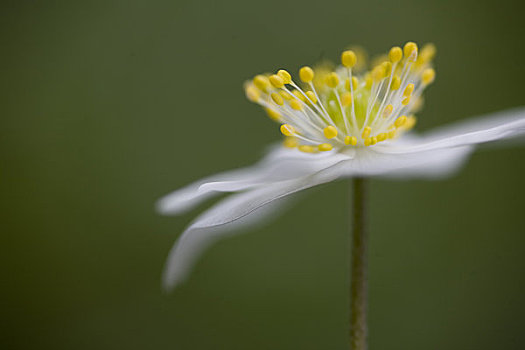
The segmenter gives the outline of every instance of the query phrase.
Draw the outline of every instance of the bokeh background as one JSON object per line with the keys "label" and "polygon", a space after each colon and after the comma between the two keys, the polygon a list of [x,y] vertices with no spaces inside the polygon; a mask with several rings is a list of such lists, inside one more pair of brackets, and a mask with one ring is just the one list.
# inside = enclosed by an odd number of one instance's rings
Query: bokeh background
{"label": "bokeh background", "polygon": [[[426,107],[419,117],[419,131],[471,116],[524,104],[525,57],[523,7],[519,1],[333,1],[177,1],[2,1],[0,12],[0,112],[1,348],[6,349],[313,349],[347,349],[348,299],[348,183],[343,181],[312,190],[279,220],[217,244],[203,257],[189,281],[170,295],[161,293],[160,276],[164,260],[175,239],[201,208],[181,217],[161,217],[154,212],[154,202],[162,195],[201,176],[255,162],[267,145],[281,138],[262,110],[244,99],[242,82],[257,73],[284,67],[292,72],[321,58],[337,59],[341,50],[349,44],[361,44],[375,54],[410,40],[437,44],[437,79],[426,95]],[[373,180],[370,187],[370,349],[520,349],[524,348],[525,278],[525,148],[480,150],[456,177],[440,182],[394,182]]]}

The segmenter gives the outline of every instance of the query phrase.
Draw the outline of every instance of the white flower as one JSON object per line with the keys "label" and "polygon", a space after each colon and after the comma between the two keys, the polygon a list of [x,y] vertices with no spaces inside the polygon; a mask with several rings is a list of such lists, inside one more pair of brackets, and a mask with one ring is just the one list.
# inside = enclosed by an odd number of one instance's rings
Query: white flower
{"label": "white flower", "polygon": [[158,210],[165,215],[181,214],[207,199],[224,192],[233,193],[196,218],[184,232],[171,250],[164,272],[164,286],[169,289],[183,281],[202,252],[217,239],[264,218],[278,210],[285,197],[302,190],[338,179],[352,177],[384,177],[406,179],[417,177],[438,178],[452,174],[465,162],[477,144],[518,137],[525,134],[525,108],[518,108],[459,123],[419,136],[409,132],[417,120],[413,114],[421,104],[421,95],[424,88],[434,80],[435,72],[430,65],[436,49],[428,44],[419,52],[415,43],[407,43],[403,49],[396,47],[391,49],[386,60],[365,74],[356,73],[357,55],[352,51],[344,51],[341,57],[342,65],[332,71],[324,65],[315,69],[304,67],[298,72],[304,88],[294,82],[288,72],[280,70],[275,75],[259,75],[245,85],[247,97],[252,101],[264,106],[270,117],[281,124],[281,131],[286,137],[283,146],[275,147],[258,163],[253,166],[216,175],[191,184],[168,195],[158,202]]}

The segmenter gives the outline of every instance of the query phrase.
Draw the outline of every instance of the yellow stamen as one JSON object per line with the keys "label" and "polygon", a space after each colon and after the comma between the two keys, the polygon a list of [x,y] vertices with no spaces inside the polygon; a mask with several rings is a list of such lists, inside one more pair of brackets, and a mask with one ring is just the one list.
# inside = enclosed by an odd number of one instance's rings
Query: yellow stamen
{"label": "yellow stamen", "polygon": [[303,107],[302,103],[298,100],[296,99],[294,99],[290,101],[290,107],[295,110],[301,110]]}
{"label": "yellow stamen", "polygon": [[407,85],[404,91],[403,95],[407,97],[409,97],[412,93],[414,89],[414,85],[415,84],[411,83]]}
{"label": "yellow stamen", "polygon": [[362,136],[363,140],[364,139],[368,138],[371,132],[371,128],[370,126],[366,126],[363,131]]}
{"label": "yellow stamen", "polygon": [[400,85],[401,85],[401,81],[399,76],[395,76],[392,78],[391,89],[391,90],[395,90],[399,89]]}
{"label": "yellow stamen", "polygon": [[385,77],[390,75],[392,71],[392,63],[387,61],[386,61],[382,63],[382,65],[385,70]]}
{"label": "yellow stamen", "polygon": [[385,141],[387,138],[387,134],[385,133],[381,133],[377,135],[377,141],[380,142]]}
{"label": "yellow stamen", "polygon": [[283,79],[279,76],[275,74],[269,77],[269,80],[272,86],[276,88],[282,88],[284,87],[284,83]]}
{"label": "yellow stamen", "polygon": [[352,96],[350,92],[344,92],[341,96],[341,103],[343,107],[346,107],[351,105],[352,103]]}
{"label": "yellow stamen", "polygon": [[412,115],[408,117],[406,122],[404,126],[405,128],[405,129],[409,130],[413,128],[415,126],[417,119],[415,116]]}
{"label": "yellow stamen", "polygon": [[418,60],[421,64],[427,63],[433,59],[436,53],[436,48],[434,44],[430,43],[426,44],[425,44],[421,50]]}
{"label": "yellow stamen", "polygon": [[423,84],[427,85],[434,81],[435,77],[435,73],[434,69],[430,68],[426,68],[422,73],[421,79],[422,79]]}
{"label": "yellow stamen", "polygon": [[256,87],[263,91],[267,91],[268,87],[269,87],[270,83],[267,77],[262,75],[258,75],[254,77],[253,82]]}
{"label": "yellow stamen", "polygon": [[402,58],[403,54],[402,49],[399,47],[392,47],[390,51],[389,52],[389,58],[393,64],[394,63],[399,62]]}
{"label": "yellow stamen", "polygon": [[279,93],[273,92],[271,95],[272,100],[278,105],[282,106],[284,103],[282,96]]}
{"label": "yellow stamen", "polygon": [[372,138],[369,137],[364,140],[364,145],[366,146],[370,146],[372,143]]}
{"label": "yellow stamen", "polygon": [[326,83],[329,87],[334,88],[336,88],[339,84],[339,77],[336,72],[332,72],[327,76],[326,81]]}
{"label": "yellow stamen", "polygon": [[389,117],[393,110],[393,106],[394,105],[390,104],[386,106],[383,112],[383,116],[384,118]]}
{"label": "yellow stamen", "polygon": [[350,85],[350,81],[349,79],[345,79],[345,88],[347,91],[351,91],[351,88],[355,90],[355,88],[356,90],[358,85],[358,81],[357,77],[353,76],[352,79],[352,88]]}
{"label": "yellow stamen", "polygon": [[284,90],[280,90],[279,93],[283,98],[287,100],[291,100],[293,97],[288,91]]}
{"label": "yellow stamen", "polygon": [[407,117],[403,115],[403,116],[398,117],[395,122],[394,125],[398,128],[404,125],[407,119]]}
{"label": "yellow stamen", "polygon": [[325,137],[329,139],[335,138],[338,134],[338,130],[333,126],[328,126],[324,128],[323,132]]}
{"label": "yellow stamen", "polygon": [[386,74],[386,71],[384,66],[380,65],[374,68],[372,72],[372,76],[374,80],[374,81],[378,82],[384,78],[385,78]]}
{"label": "yellow stamen", "polygon": [[276,121],[279,121],[281,117],[281,114],[273,109],[269,108],[265,108],[265,110],[268,116],[272,119]]}
{"label": "yellow stamen", "polygon": [[356,54],[351,50],[347,50],[342,53],[341,58],[342,65],[348,68],[352,68],[356,64],[357,60]]}
{"label": "yellow stamen", "polygon": [[251,101],[253,102],[257,102],[258,101],[260,97],[260,93],[258,89],[253,85],[248,85],[245,90],[246,97]]}
{"label": "yellow stamen", "polygon": [[290,84],[292,80],[291,75],[285,70],[282,69],[278,71],[277,74],[283,81],[284,84]]}
{"label": "yellow stamen", "polygon": [[283,140],[283,145],[288,148],[293,148],[297,147],[298,144],[298,140],[294,137],[286,137],[284,141]]}
{"label": "yellow stamen", "polygon": [[280,128],[281,133],[286,136],[292,136],[295,134],[295,130],[294,127],[289,124],[282,124]]}
{"label": "yellow stamen", "polygon": [[408,60],[412,61],[416,61],[417,57],[418,51],[417,43],[416,45],[414,42],[407,42],[404,47],[404,55]]}
{"label": "yellow stamen", "polygon": [[346,136],[344,140],[344,143],[347,145],[351,145],[355,146],[357,143],[357,138],[354,136]]}
{"label": "yellow stamen", "polygon": [[293,93],[296,98],[304,102],[306,102],[307,101],[303,94],[297,90],[294,90]]}
{"label": "yellow stamen", "polygon": [[314,77],[314,72],[310,67],[306,66],[303,66],[299,71],[299,75],[301,80],[305,83],[309,83],[313,81]]}
{"label": "yellow stamen", "polygon": [[307,91],[306,94],[308,98],[313,104],[316,104],[317,102],[317,98],[315,94],[314,95],[313,91]]}
{"label": "yellow stamen", "polygon": [[368,74],[365,77],[365,87],[366,89],[370,89],[372,87],[374,79],[373,81],[373,79],[371,75],[371,74],[366,73]]}
{"label": "yellow stamen", "polygon": [[396,136],[396,130],[390,130],[388,133],[388,138],[391,139],[395,138]]}
{"label": "yellow stamen", "polygon": [[332,150],[333,148],[333,146],[331,144],[327,143],[323,143],[318,146],[318,150],[323,152]]}
{"label": "yellow stamen", "polygon": [[315,148],[309,145],[302,145],[298,147],[299,151],[307,153],[313,153],[315,149],[313,149]]}

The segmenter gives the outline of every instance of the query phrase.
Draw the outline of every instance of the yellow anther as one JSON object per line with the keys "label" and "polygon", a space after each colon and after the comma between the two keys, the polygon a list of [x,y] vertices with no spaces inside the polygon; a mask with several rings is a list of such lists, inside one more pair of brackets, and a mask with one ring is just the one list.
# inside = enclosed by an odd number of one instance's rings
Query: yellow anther
{"label": "yellow anther", "polygon": [[399,128],[405,124],[407,120],[407,117],[403,115],[403,116],[398,117],[394,123],[395,127]]}
{"label": "yellow anther", "polygon": [[407,85],[404,91],[403,95],[407,97],[409,97],[412,93],[414,89],[414,87],[415,87],[413,83],[411,83]]}
{"label": "yellow anther", "polygon": [[351,50],[347,50],[342,53],[341,58],[342,65],[348,68],[351,68],[356,64],[357,60],[356,54]]}
{"label": "yellow anther", "polygon": [[418,60],[422,63],[426,63],[432,60],[434,57],[436,53],[436,49],[435,45],[431,43],[426,43],[422,48]]}
{"label": "yellow anther", "polygon": [[287,100],[291,100],[293,97],[288,91],[284,90],[280,90],[279,93],[283,98]]}
{"label": "yellow anther", "polygon": [[351,105],[352,103],[352,94],[349,92],[344,92],[341,96],[341,103],[343,107],[346,107]]}
{"label": "yellow anther", "polygon": [[369,74],[368,73],[365,77],[365,86],[368,90],[369,89],[372,87],[373,83],[373,79],[371,75]]}
{"label": "yellow anther", "polygon": [[272,100],[278,105],[282,106],[284,103],[282,96],[279,93],[273,92],[271,95]]}
{"label": "yellow anther", "polygon": [[301,110],[303,107],[302,103],[299,100],[295,99],[294,99],[289,102],[290,103],[290,107],[295,110]]}
{"label": "yellow anther", "polygon": [[254,77],[253,82],[256,87],[263,91],[266,91],[268,88],[270,84],[270,83],[267,77],[263,75],[258,75]]}
{"label": "yellow anther", "polygon": [[294,127],[289,124],[282,124],[280,128],[281,133],[286,136],[293,136],[295,132],[295,131]]}
{"label": "yellow anther", "polygon": [[417,119],[415,116],[412,115],[408,117],[406,122],[404,126],[407,130],[411,129],[415,126]]}
{"label": "yellow anther", "polygon": [[413,112],[417,112],[421,110],[423,108],[424,102],[424,98],[421,96],[419,96],[413,103],[411,107],[411,111]]}
{"label": "yellow anther", "polygon": [[389,58],[392,63],[394,63],[398,62],[402,59],[403,53],[401,48],[399,47],[392,47],[389,52]]}
{"label": "yellow anther", "polygon": [[316,104],[317,102],[317,98],[314,92],[312,91],[307,91],[306,94],[308,98],[311,102],[311,103]]}
{"label": "yellow anther", "polygon": [[409,96],[405,97],[402,101],[402,105],[408,105],[410,102],[411,97]]}
{"label": "yellow anther", "polygon": [[351,91],[351,87],[353,90],[357,89],[358,83],[358,78],[354,76],[353,78],[352,76],[352,88],[350,85],[350,81],[349,79],[345,79],[345,89],[349,91]]}
{"label": "yellow anther", "polygon": [[298,90],[294,90],[293,93],[296,98],[304,102],[306,102],[307,101],[303,94]]}
{"label": "yellow anther", "polygon": [[372,138],[368,137],[369,138],[365,138],[364,143],[365,146],[370,146],[372,143]]}
{"label": "yellow anther", "polygon": [[311,67],[305,66],[299,70],[299,75],[301,80],[305,83],[311,83],[314,78],[314,72]]}
{"label": "yellow anther", "polygon": [[265,110],[268,116],[272,119],[276,121],[279,121],[281,117],[281,114],[275,110],[270,108],[265,108]]}
{"label": "yellow anther", "polygon": [[245,88],[245,92],[247,99],[253,102],[257,102],[259,100],[260,94],[260,90],[258,90],[255,86],[250,84]]}
{"label": "yellow anther", "polygon": [[418,48],[416,43],[412,42],[407,42],[404,46],[404,55],[408,60],[412,61],[416,61],[418,52]]}
{"label": "yellow anther", "polygon": [[426,68],[422,73],[422,80],[423,84],[427,85],[434,81],[435,77],[435,70],[431,68]]}
{"label": "yellow anther", "polygon": [[391,139],[395,138],[396,134],[396,130],[390,130],[388,133],[388,138]]}
{"label": "yellow anther", "polygon": [[318,150],[322,152],[329,151],[333,149],[333,146],[331,144],[327,143],[323,143],[318,146]]}
{"label": "yellow anther", "polygon": [[363,140],[364,139],[368,138],[371,132],[371,128],[370,126],[366,126],[363,131],[361,136],[362,136]]}
{"label": "yellow anther", "polygon": [[313,153],[315,149],[314,148],[313,146],[307,145],[302,145],[298,147],[299,151],[307,153]]}
{"label": "yellow anther", "polygon": [[298,140],[294,137],[286,137],[284,141],[283,140],[283,145],[288,148],[294,148],[298,146]]}
{"label": "yellow anther", "polygon": [[344,140],[344,143],[347,145],[351,145],[355,146],[357,143],[357,138],[354,136],[346,136]]}
{"label": "yellow anther", "polygon": [[389,117],[393,110],[393,106],[394,105],[390,104],[386,106],[383,112],[383,116],[384,118]]}
{"label": "yellow anther", "polygon": [[385,76],[389,76],[391,74],[392,70],[392,63],[390,62],[386,61],[381,64],[385,70]]}
{"label": "yellow anther", "polygon": [[384,66],[380,65],[378,66],[377,66],[373,69],[372,74],[373,79],[377,82],[386,77],[386,71]]}
{"label": "yellow anther", "polygon": [[395,90],[399,89],[400,85],[401,85],[401,81],[399,77],[400,76],[394,76],[392,79],[391,86],[391,90]]}
{"label": "yellow anther", "polygon": [[338,130],[333,126],[328,126],[324,128],[323,132],[325,137],[329,139],[335,138],[338,134]]}
{"label": "yellow anther", "polygon": [[283,79],[279,76],[275,74],[269,77],[269,80],[272,86],[276,88],[280,88],[284,87],[284,83]]}
{"label": "yellow anther", "polygon": [[339,84],[339,76],[334,72],[329,73],[326,78],[326,83],[329,87],[334,88],[336,88]]}
{"label": "yellow anther", "polygon": [[371,145],[373,145],[377,144],[378,140],[377,141],[377,136],[376,138],[375,136],[371,138]]}
{"label": "yellow anther", "polygon": [[291,75],[285,70],[282,69],[278,71],[277,74],[283,81],[284,84],[290,84],[292,80]]}
{"label": "yellow anther", "polygon": [[385,141],[387,139],[388,135],[385,133],[381,133],[377,135],[377,141],[380,142]]}

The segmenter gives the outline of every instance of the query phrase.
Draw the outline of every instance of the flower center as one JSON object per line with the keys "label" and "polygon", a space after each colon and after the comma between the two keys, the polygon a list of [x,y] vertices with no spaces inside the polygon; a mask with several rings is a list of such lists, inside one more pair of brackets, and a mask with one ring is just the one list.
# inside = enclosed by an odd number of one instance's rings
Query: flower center
{"label": "flower center", "polygon": [[388,54],[383,56],[380,63],[367,72],[360,72],[357,65],[359,56],[352,50],[344,51],[341,56],[341,65],[332,70],[324,64],[314,69],[305,65],[299,71],[300,85],[296,84],[288,72],[281,69],[275,74],[258,75],[244,85],[247,99],[263,106],[270,118],[281,124],[280,130],[285,137],[284,145],[293,148],[297,147],[300,151],[312,153],[352,147],[366,147],[395,138],[412,128],[416,122],[414,114],[422,104],[422,93],[425,87],[435,79],[435,72],[431,64],[436,48],[431,44],[425,45],[419,53],[416,43],[408,42],[402,47],[392,47]]}

